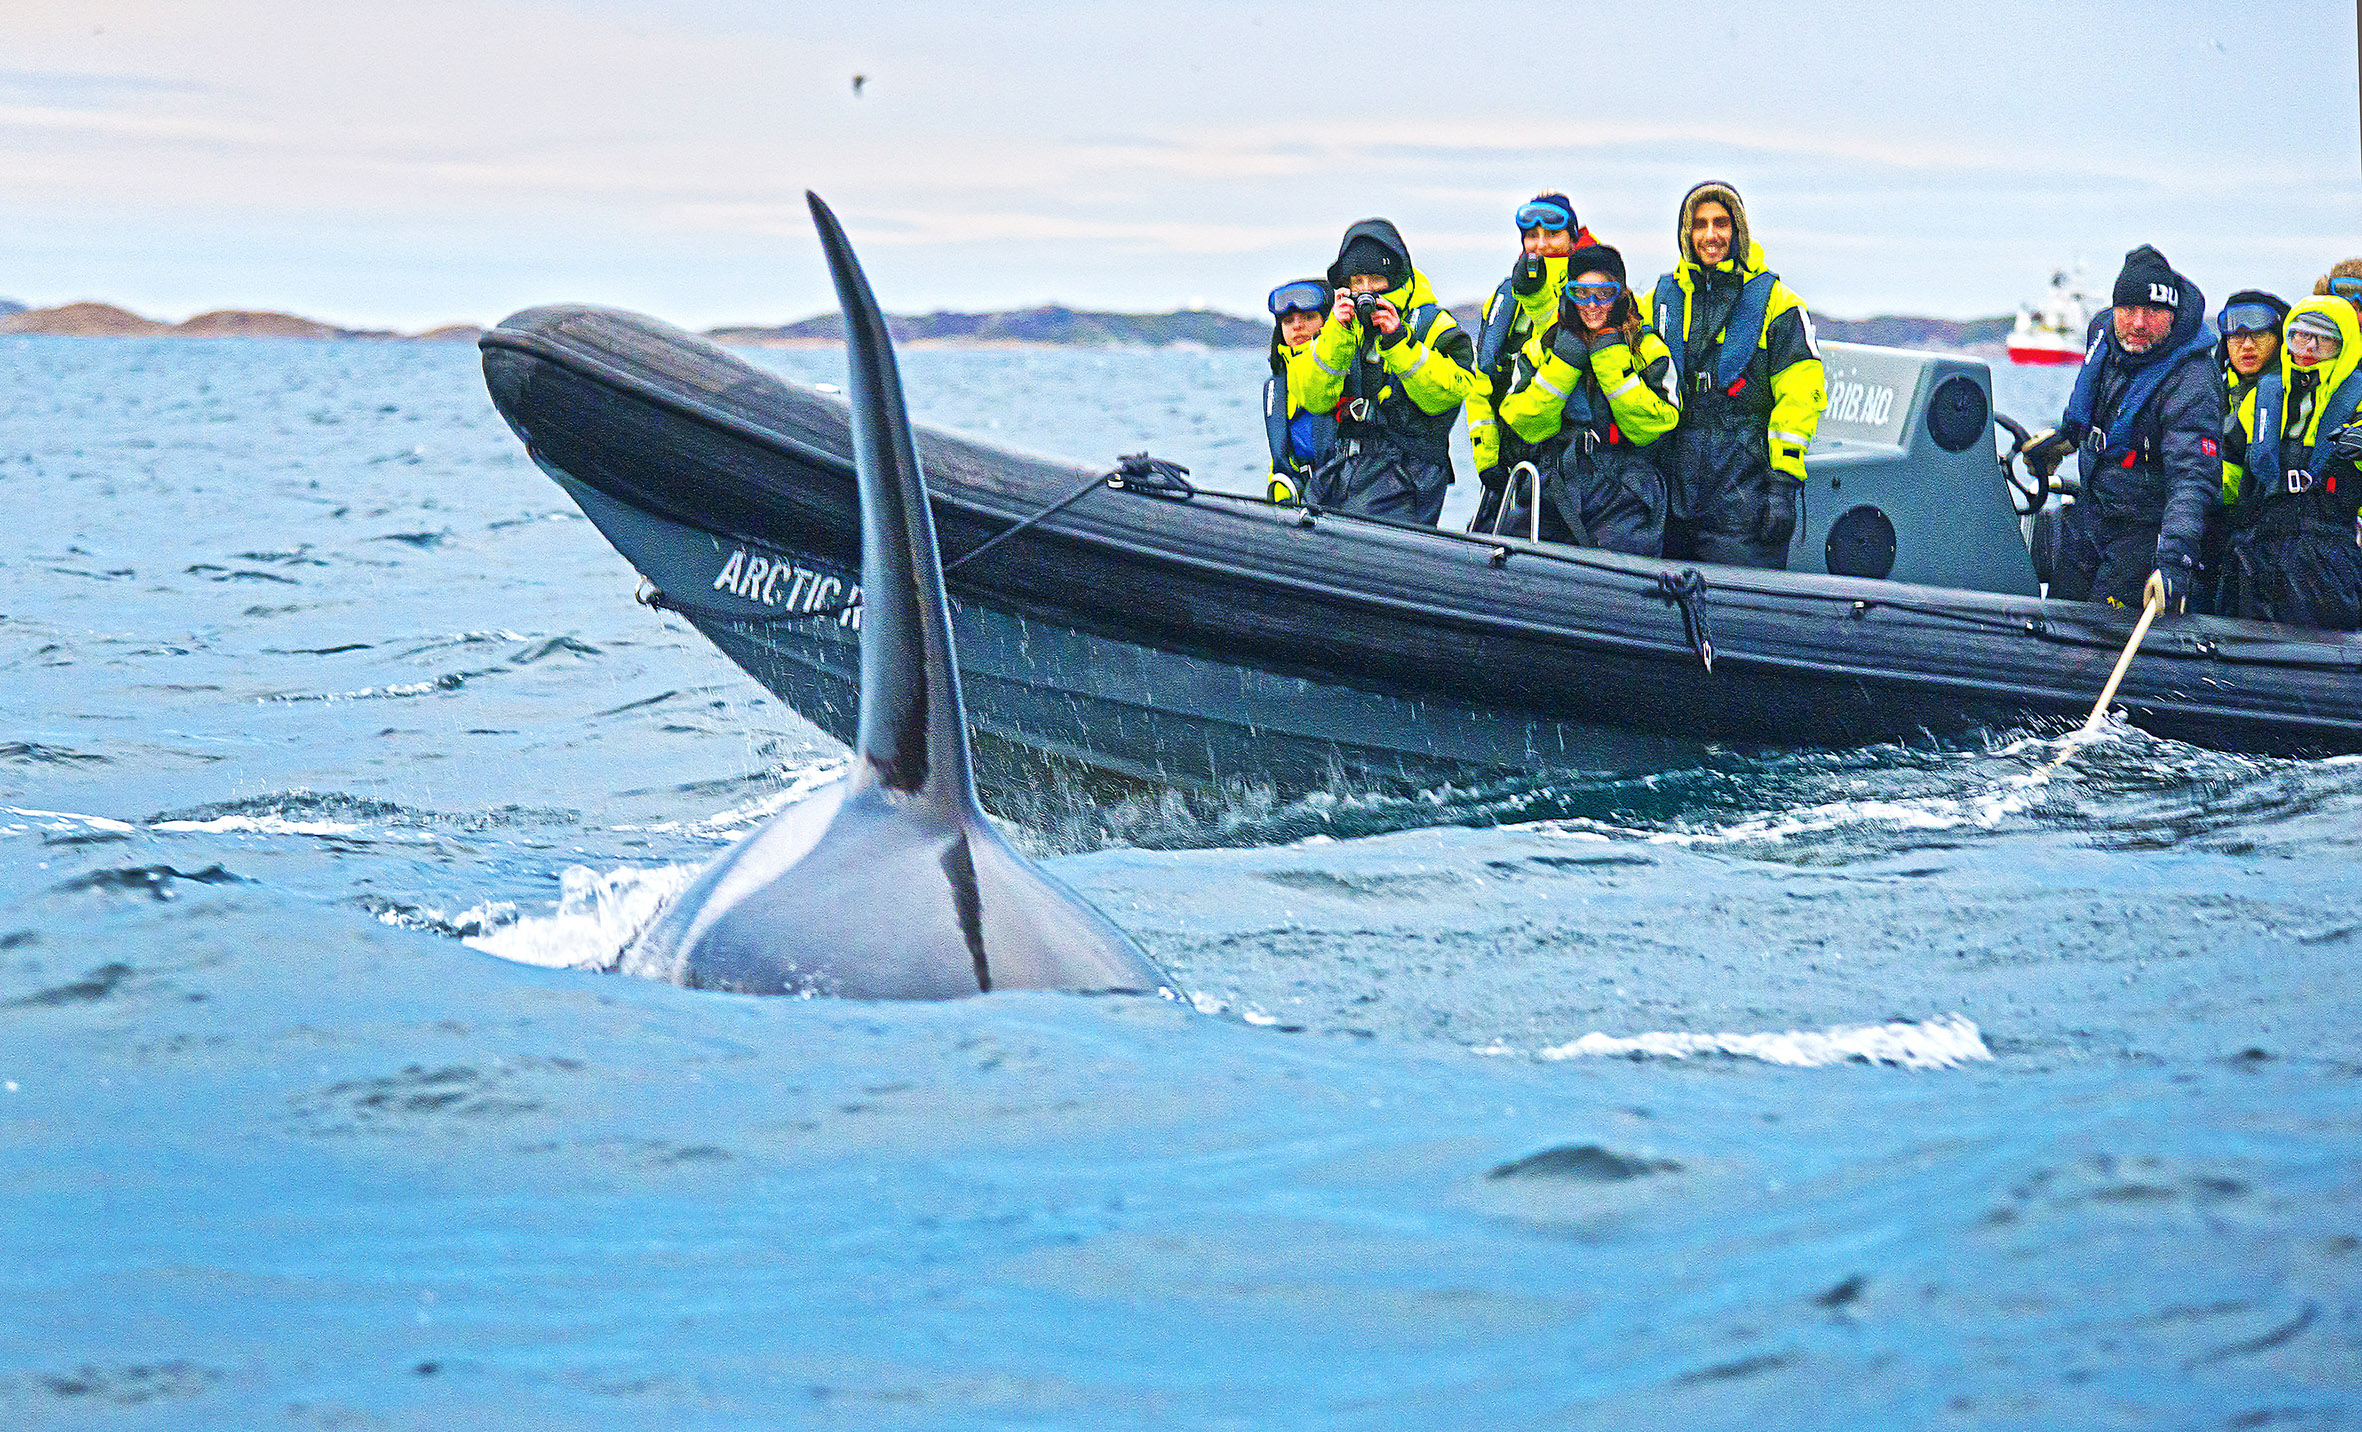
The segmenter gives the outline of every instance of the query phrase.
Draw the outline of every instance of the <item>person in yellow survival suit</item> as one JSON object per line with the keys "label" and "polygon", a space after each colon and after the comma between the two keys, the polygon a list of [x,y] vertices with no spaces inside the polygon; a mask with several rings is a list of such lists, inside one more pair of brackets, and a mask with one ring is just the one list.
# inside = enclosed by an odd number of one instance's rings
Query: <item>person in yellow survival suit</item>
{"label": "person in yellow survival suit", "polygon": [[1709,182],[1694,187],[1681,203],[1676,231],[1681,261],[1656,283],[1653,323],[1668,345],[1681,383],[1680,427],[1654,447],[1667,482],[1670,507],[1664,555],[1755,567],[1784,568],[1806,470],[1804,460],[1825,403],[1825,375],[1804,304],[1767,266],[1761,246],[1753,241],[1742,200],[1728,184]]}
{"label": "person in yellow survival suit", "polygon": [[[1504,399],[1498,413],[1519,439],[1554,457],[1541,482],[1544,538],[1650,557],[1661,555],[1666,508],[1664,483],[1646,448],[1675,428],[1681,413],[1673,401],[1671,351],[1644,319],[1626,284],[1624,259],[1615,248],[1593,244],[1574,251],[1555,319],[1528,347],[1528,382]],[[1501,529],[1513,534],[1530,530],[1522,513],[1512,513]]]}
{"label": "person in yellow survival suit", "polygon": [[2233,529],[2216,608],[2221,614],[2336,630],[2362,629],[2362,463],[2362,321],[2352,303],[2334,296],[2316,296],[2296,303],[2283,326],[2280,360],[2245,396],[2221,451],[2225,489],[2237,492],[2242,519]]}
{"label": "person in yellow survival suit", "polygon": [[1522,250],[1511,271],[1485,303],[1476,338],[1476,370],[1485,383],[1465,403],[1468,433],[1483,492],[1470,531],[1489,530],[1497,525],[1507,473],[1517,460],[1538,458],[1501,427],[1496,416],[1500,402],[1530,375],[1531,369],[1518,363],[1525,346],[1554,320],[1568,274],[1565,260],[1577,249],[1596,243],[1565,195],[1547,191],[1517,208],[1514,217]]}
{"label": "person in yellow survival suit", "polygon": [[1304,405],[1337,413],[1338,446],[1312,473],[1306,501],[1322,509],[1435,526],[1453,475],[1447,442],[1462,403],[1478,386],[1471,338],[1436,300],[1427,278],[1416,269],[1397,229],[1387,220],[1371,218],[1348,228],[1328,276],[1337,291],[1330,319],[1311,347],[1315,368],[1304,389]]}
{"label": "person in yellow survival suit", "polygon": [[1306,405],[1305,389],[1319,371],[1312,357],[1312,344],[1326,321],[1334,296],[1328,282],[1318,278],[1292,281],[1276,287],[1266,300],[1274,320],[1264,398],[1265,422],[1271,461],[1268,494],[1274,502],[1296,501],[1311,471],[1333,450],[1337,425],[1331,411]]}

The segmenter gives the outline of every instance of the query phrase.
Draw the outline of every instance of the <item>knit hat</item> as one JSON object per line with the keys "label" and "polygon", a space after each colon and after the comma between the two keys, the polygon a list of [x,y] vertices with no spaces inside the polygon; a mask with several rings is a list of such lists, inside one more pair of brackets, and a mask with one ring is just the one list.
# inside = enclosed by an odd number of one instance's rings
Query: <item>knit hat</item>
{"label": "knit hat", "polygon": [[2190,295],[2187,286],[2163,255],[2152,246],[2144,245],[2128,253],[2113,290],[2112,301],[2117,306],[2144,306],[2168,309],[2179,315]]}
{"label": "knit hat", "polygon": [[1341,279],[1363,274],[1374,274],[1387,279],[1389,287],[1397,286],[1402,280],[1400,256],[1375,237],[1365,234],[1354,237],[1340,253],[1335,272]]}
{"label": "knit hat", "polygon": [[2301,332],[2329,339],[2342,340],[2343,336],[2334,320],[2328,315],[2317,310],[2309,309],[2298,314],[2287,323],[2287,332],[2292,335]]}
{"label": "knit hat", "polygon": [[1610,245],[1592,244],[1575,250],[1568,259],[1566,273],[1570,281],[1586,272],[1603,272],[1609,274],[1621,285],[1628,285],[1625,263],[1619,251]]}

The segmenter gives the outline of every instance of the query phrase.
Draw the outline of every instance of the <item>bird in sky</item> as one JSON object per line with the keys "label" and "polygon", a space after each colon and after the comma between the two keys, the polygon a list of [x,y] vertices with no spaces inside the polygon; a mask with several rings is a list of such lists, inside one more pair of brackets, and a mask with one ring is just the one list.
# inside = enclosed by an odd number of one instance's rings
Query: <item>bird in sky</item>
{"label": "bird in sky", "polygon": [[864,74],[855,74],[851,80],[852,91],[855,98],[861,98],[868,77]]}

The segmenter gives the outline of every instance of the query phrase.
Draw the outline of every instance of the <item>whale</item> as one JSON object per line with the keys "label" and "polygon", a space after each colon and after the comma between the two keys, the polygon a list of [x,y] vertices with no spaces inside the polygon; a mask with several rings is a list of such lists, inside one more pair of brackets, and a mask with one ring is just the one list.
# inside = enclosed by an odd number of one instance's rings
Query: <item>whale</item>
{"label": "whale", "polygon": [[806,193],[845,319],[861,533],[858,729],[848,776],[780,813],[718,858],[631,944],[620,967],[696,988],[762,995],[828,996],[870,1000],[940,1000],[1006,989],[1143,993],[1179,998],[1175,984],[1104,914],[1030,861],[996,828],[979,803],[937,537],[887,324],[843,227],[819,195]]}

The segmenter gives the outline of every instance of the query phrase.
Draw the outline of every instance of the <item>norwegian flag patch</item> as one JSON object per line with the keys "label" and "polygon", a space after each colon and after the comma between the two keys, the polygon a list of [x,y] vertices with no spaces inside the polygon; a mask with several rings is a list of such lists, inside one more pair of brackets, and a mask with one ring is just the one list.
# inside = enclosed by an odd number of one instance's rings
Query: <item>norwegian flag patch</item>
{"label": "norwegian flag patch", "polygon": [[2220,450],[2218,441],[2211,437],[2201,439],[2201,449],[2205,456],[2209,458],[2219,457]]}

